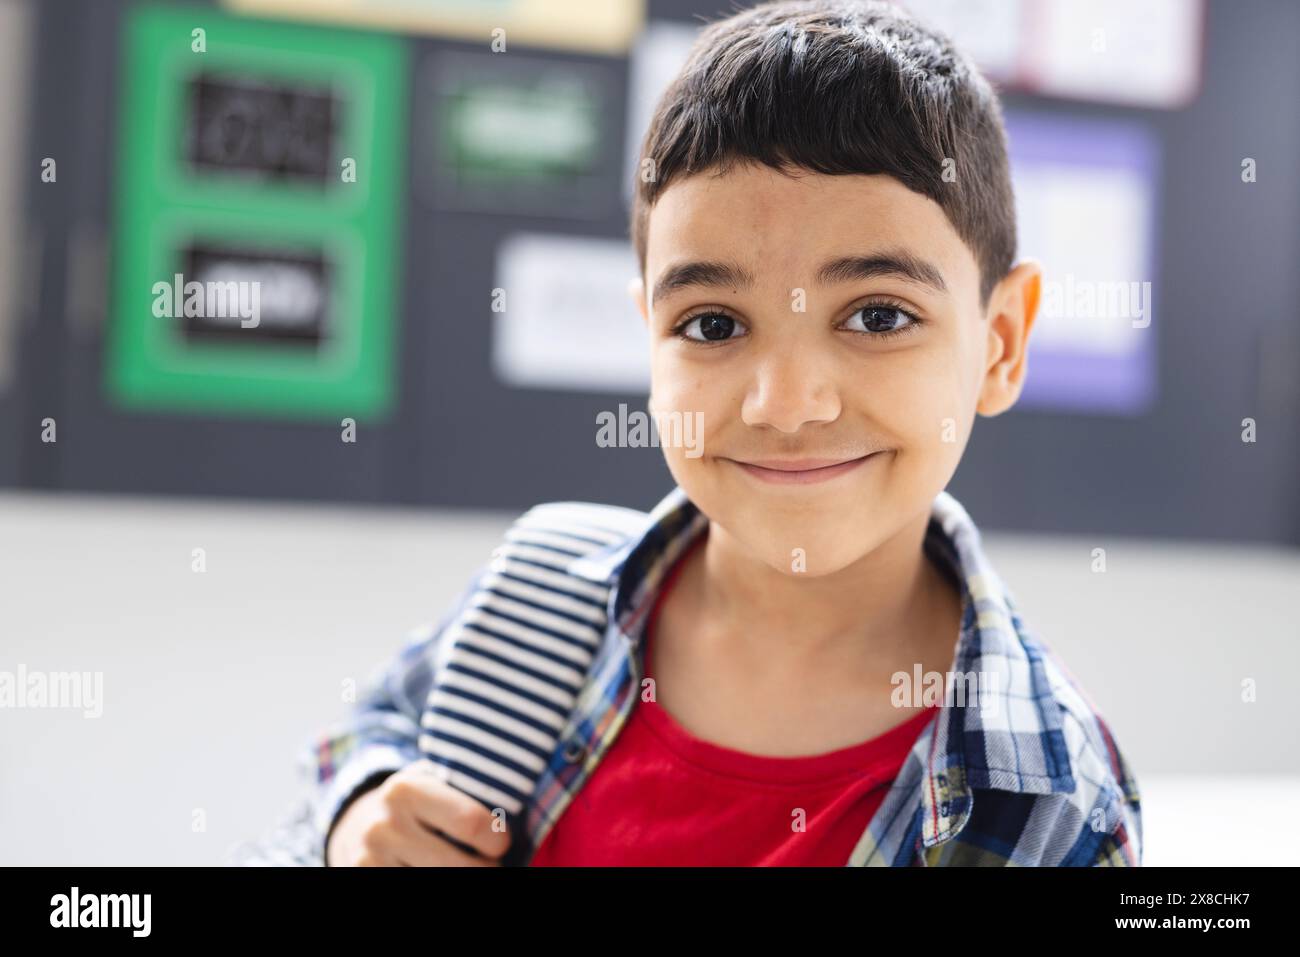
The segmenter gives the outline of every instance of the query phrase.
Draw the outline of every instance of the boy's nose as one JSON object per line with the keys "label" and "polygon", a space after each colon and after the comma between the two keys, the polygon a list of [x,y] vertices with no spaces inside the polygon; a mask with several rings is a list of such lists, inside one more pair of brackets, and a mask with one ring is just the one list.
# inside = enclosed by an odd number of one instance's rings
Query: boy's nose
{"label": "boy's nose", "polygon": [[764,358],[756,367],[742,406],[741,417],[747,425],[772,427],[779,431],[793,433],[806,424],[833,421],[842,413],[839,392],[830,370],[806,352],[796,349],[788,349]]}

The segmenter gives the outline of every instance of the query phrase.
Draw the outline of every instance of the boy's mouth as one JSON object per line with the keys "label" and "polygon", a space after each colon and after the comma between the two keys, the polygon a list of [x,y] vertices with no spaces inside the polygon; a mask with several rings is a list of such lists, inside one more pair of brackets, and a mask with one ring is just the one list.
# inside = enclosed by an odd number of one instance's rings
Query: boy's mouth
{"label": "boy's mouth", "polygon": [[850,459],[836,459],[812,458],[781,460],[774,459],[745,461],[728,459],[749,475],[766,482],[778,484],[805,484],[821,482],[844,475],[881,453],[876,452]]}

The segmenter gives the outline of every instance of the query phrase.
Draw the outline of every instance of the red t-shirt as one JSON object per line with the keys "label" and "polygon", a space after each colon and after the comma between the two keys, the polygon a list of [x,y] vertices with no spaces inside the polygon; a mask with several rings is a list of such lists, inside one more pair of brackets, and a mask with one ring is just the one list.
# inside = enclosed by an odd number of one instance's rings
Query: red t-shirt
{"label": "red t-shirt", "polygon": [[[871,740],[836,751],[801,757],[762,756],[725,748],[691,735],[659,704],[638,699],[624,727],[587,782],[572,799],[538,848],[530,866],[844,866],[920,733],[939,709],[935,705]],[[645,674],[651,676],[651,641],[659,608],[685,562],[679,559],[670,573],[645,625]]]}

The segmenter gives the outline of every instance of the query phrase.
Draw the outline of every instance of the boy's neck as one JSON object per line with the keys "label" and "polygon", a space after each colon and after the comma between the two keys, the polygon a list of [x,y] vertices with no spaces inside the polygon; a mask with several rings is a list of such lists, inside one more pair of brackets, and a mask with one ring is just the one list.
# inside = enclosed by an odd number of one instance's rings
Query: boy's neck
{"label": "boy's neck", "polygon": [[916,517],[873,551],[838,572],[815,577],[778,572],[760,560],[716,523],[709,524],[705,546],[695,550],[677,583],[701,625],[743,657],[780,667],[786,674],[815,673],[827,668],[876,676],[921,664],[927,669],[946,670],[951,664],[960,624],[961,598],[956,588],[925,555],[923,544],[930,516],[928,512]]}

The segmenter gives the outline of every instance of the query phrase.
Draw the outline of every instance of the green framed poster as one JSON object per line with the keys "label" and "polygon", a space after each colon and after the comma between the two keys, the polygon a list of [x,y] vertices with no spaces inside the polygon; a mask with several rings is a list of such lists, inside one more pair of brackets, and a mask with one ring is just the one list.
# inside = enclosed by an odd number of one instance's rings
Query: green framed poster
{"label": "green framed poster", "polygon": [[581,61],[566,62],[514,54],[507,58],[491,53],[447,52],[424,60],[417,72],[417,139],[413,151],[419,164],[416,185],[425,199],[440,208],[595,219],[606,211],[610,176],[608,152],[603,146],[611,116],[608,101],[609,76]]}
{"label": "green framed poster", "polygon": [[122,50],[124,79],[118,116],[113,285],[106,380],[111,398],[122,407],[180,411],[203,410],[281,417],[381,419],[391,411],[400,265],[400,196],[404,181],[407,61],[402,40],[383,35],[238,18],[205,8],[144,6],[128,11]]}

